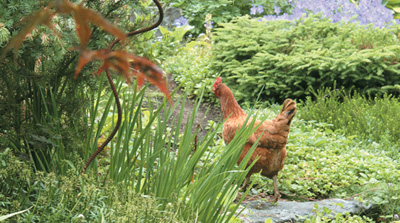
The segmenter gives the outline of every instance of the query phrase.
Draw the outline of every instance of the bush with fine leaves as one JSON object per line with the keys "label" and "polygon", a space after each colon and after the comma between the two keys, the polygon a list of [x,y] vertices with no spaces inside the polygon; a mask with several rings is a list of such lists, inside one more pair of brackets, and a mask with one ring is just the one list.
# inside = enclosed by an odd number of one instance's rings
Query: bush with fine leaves
{"label": "bush with fine leaves", "polygon": [[209,45],[201,46],[201,42],[192,42],[187,44],[188,46],[193,45],[197,45],[193,47],[185,47],[176,55],[170,58],[163,63],[165,70],[172,75],[174,80],[178,83],[182,85],[183,90],[190,96],[200,96],[203,92],[206,101],[216,101],[217,99],[212,92],[212,87],[216,77],[211,68],[211,59],[212,61],[211,53],[209,49]]}
{"label": "bush with fine leaves", "polygon": [[380,94],[385,92],[398,93],[400,86],[397,82],[400,73],[398,60],[400,51],[399,42],[400,27],[395,25],[382,29],[359,25],[354,23],[332,23],[329,19],[323,18],[319,15],[312,15],[306,18],[302,18],[297,21],[278,20],[268,21],[251,19],[247,17],[242,17],[230,23],[224,23],[222,28],[217,28],[215,34],[215,44],[213,48],[214,59],[213,69],[225,78],[225,82],[238,93],[237,100],[253,100],[258,93],[263,89],[261,96],[263,100],[281,102],[285,97],[304,98],[311,93],[307,90],[310,86],[316,89],[322,86],[333,87],[334,83],[339,87],[360,89],[361,93]]}
{"label": "bush with fine leaves", "polygon": [[357,92],[348,92],[336,90],[331,92],[330,89],[322,89],[324,90],[312,91],[316,98],[307,97],[303,107],[303,111],[300,116],[306,120],[314,120],[331,124],[328,129],[338,132],[342,132],[347,135],[352,136],[357,136],[361,139],[371,142],[379,143],[382,151],[387,151],[390,156],[394,158],[400,158],[398,150],[400,143],[400,130],[399,125],[394,124],[400,119],[400,115],[398,111],[400,108],[399,98],[386,94],[381,97],[368,97],[362,96]]}

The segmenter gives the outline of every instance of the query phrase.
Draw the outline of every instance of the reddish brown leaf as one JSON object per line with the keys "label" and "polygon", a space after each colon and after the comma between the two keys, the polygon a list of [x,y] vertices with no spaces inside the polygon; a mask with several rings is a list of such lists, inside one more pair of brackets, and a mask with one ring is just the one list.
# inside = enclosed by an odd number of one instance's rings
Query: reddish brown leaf
{"label": "reddish brown leaf", "polygon": [[[163,78],[163,74],[162,70],[157,67],[153,62],[145,58],[130,54],[124,51],[118,50],[109,52],[103,49],[103,50],[96,51],[82,50],[80,59],[74,77],[76,77],[84,66],[88,63],[94,60],[102,60],[103,64],[96,74],[97,76],[106,69],[112,68],[120,74],[124,76],[129,84],[133,75],[137,77],[138,86],[142,86],[144,82],[144,79],[146,79],[152,84],[158,87],[166,96],[170,101],[170,95],[167,87],[166,82]],[[134,68],[132,71],[132,67]]]}
{"label": "reddish brown leaf", "polygon": [[86,50],[82,50],[81,53],[79,61],[74,75],[74,78],[76,78],[80,72],[83,67],[88,63],[94,60],[100,59],[102,57],[98,55],[100,55],[105,53],[105,50],[94,51]]}
{"label": "reddish brown leaf", "polygon": [[72,11],[75,20],[76,26],[76,30],[81,43],[81,47],[83,50],[86,46],[90,38],[92,32],[89,23],[92,23],[122,40],[123,40],[128,36],[122,31],[114,26],[99,14],[96,12],[83,6],[83,4],[75,5],[67,0],[56,0],[56,6],[57,12],[62,13],[71,13]]}
{"label": "reddish brown leaf", "polygon": [[55,4],[57,12],[60,13],[64,14],[71,13],[74,9],[77,6],[67,0],[55,0]]}
{"label": "reddish brown leaf", "polygon": [[92,32],[88,22],[90,22],[94,24],[113,35],[122,40],[126,38],[126,34],[106,20],[101,15],[96,12],[84,7],[83,5],[74,5],[74,7],[70,6],[71,3],[67,1],[63,1],[68,3],[69,6],[67,8],[73,11],[73,15],[76,23],[76,29],[81,42],[81,48],[83,49],[86,47],[87,43],[90,38]]}
{"label": "reddish brown leaf", "polygon": [[19,49],[22,43],[25,39],[37,25],[41,25],[43,24],[47,26],[52,29],[51,21],[55,13],[48,8],[44,8],[43,10],[27,17],[23,19],[20,23],[21,24],[26,24],[24,28],[14,37],[13,37],[9,43],[5,48],[0,58],[3,58],[8,51],[12,48],[14,48],[14,57],[16,60],[16,56]]}
{"label": "reddish brown leaf", "polygon": [[138,87],[140,88],[142,87],[144,83],[145,75],[142,73],[138,73],[136,80],[137,82]]}
{"label": "reddish brown leaf", "polygon": [[79,5],[78,7],[80,12],[84,14],[87,21],[92,23],[113,35],[117,37],[118,39],[123,40],[128,36],[125,33],[105,19],[99,14],[96,12],[89,9],[82,7],[84,6]]}
{"label": "reddish brown leaf", "polygon": [[75,10],[73,15],[75,20],[76,25],[76,29],[78,36],[80,40],[81,49],[85,49],[88,42],[90,38],[92,32],[88,22],[87,21],[86,15],[83,13],[79,12],[79,9],[78,9],[76,10]]}
{"label": "reddish brown leaf", "polygon": [[155,64],[151,61],[146,58],[140,57],[133,55],[129,54],[126,56],[130,59],[131,64],[134,68],[134,69],[141,74],[136,76],[140,76],[142,75],[151,83],[159,88],[161,92],[163,92],[170,101],[170,96],[166,81],[163,77],[163,73],[161,69]]}

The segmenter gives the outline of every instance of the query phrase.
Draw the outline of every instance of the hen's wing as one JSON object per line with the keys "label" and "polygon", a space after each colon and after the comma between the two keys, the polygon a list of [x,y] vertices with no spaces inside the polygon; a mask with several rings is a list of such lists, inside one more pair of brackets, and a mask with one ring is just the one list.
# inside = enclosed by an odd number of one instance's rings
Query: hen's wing
{"label": "hen's wing", "polygon": [[[290,99],[286,99],[283,106],[281,111],[274,120],[268,120],[262,123],[258,129],[254,132],[248,140],[249,143],[254,144],[259,137],[261,139],[257,142],[259,147],[270,148],[276,148],[278,149],[283,147],[287,142],[290,126],[292,120],[296,112],[296,103]],[[259,124],[259,121],[256,121],[255,125]]]}

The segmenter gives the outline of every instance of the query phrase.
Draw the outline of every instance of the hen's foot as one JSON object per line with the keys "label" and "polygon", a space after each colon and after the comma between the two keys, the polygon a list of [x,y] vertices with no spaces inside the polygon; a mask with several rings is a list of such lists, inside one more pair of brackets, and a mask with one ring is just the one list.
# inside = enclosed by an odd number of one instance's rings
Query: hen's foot
{"label": "hen's foot", "polygon": [[239,191],[245,191],[247,188],[249,180],[250,177],[246,177],[243,184],[239,189]]}
{"label": "hen's foot", "polygon": [[274,195],[269,198],[267,202],[269,203],[274,202],[275,203],[279,201],[279,198],[282,196],[278,193],[275,193]]}

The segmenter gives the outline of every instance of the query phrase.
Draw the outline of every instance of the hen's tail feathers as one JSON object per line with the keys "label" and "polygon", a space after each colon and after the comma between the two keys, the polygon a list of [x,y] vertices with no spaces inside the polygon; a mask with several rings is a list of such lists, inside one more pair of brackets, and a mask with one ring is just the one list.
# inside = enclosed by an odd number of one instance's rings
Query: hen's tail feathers
{"label": "hen's tail feathers", "polygon": [[291,122],[296,113],[297,108],[296,107],[296,103],[291,99],[286,99],[284,102],[281,112],[281,114],[283,114],[288,121],[287,123],[289,126]]}

